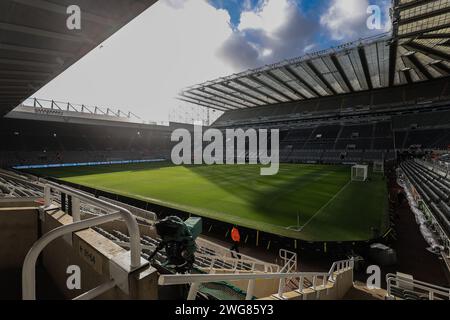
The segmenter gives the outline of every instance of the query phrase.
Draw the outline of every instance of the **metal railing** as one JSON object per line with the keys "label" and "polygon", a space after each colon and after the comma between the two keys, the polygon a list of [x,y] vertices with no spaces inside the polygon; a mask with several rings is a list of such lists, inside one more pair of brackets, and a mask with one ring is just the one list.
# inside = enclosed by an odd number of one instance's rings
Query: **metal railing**
{"label": "metal railing", "polygon": [[[114,220],[123,219],[127,227],[130,238],[130,253],[129,270],[133,271],[143,266],[141,255],[140,233],[137,221],[130,211],[106,201],[98,199],[93,196],[74,189],[51,182],[47,182],[44,188],[45,205],[40,209],[45,212],[45,210],[51,208],[53,201],[53,197],[52,190],[56,190],[63,194],[72,197],[72,211],[73,223],[56,228],[47,233],[34,244],[25,258],[22,273],[22,294],[24,300],[32,300],[36,299],[36,281],[35,268],[38,257],[45,247],[54,240],[65,235],[103,224]],[[81,202],[103,207],[110,210],[109,214],[81,221],[80,212]],[[80,298],[91,298],[104,292],[117,284],[118,278],[116,282],[102,285],[79,297]]]}
{"label": "metal railing", "polygon": [[387,290],[388,298],[414,299],[433,300],[450,300],[450,288],[443,287],[420,281],[403,277],[399,275],[393,274],[386,274]]}
{"label": "metal railing", "polygon": [[279,254],[279,255],[283,262],[283,267],[281,271],[282,272],[288,272],[286,273],[295,272],[297,269],[297,254],[294,252],[289,251],[285,249],[280,249]]}
{"label": "metal railing", "polygon": [[[202,239],[197,239],[198,253],[208,255],[210,259],[216,258],[216,260],[226,261],[230,261],[234,266],[232,271],[239,271],[239,266],[242,266],[244,264],[248,264],[252,266],[252,270],[256,272],[269,272],[273,273],[280,272],[281,267],[279,265],[262,261],[250,256],[241,253],[237,254],[235,253],[229,249],[208,240],[201,238]],[[209,261],[211,270],[214,266],[213,261]],[[235,258],[238,254],[239,258]],[[198,255],[196,253],[196,258]]]}
{"label": "metal railing", "polygon": [[[285,299],[284,295],[286,286],[287,279],[299,279],[297,292],[303,294],[306,289],[311,289],[315,291],[319,289],[325,289],[329,281],[335,282],[337,273],[353,269],[354,265],[354,259],[338,261],[334,263],[328,272],[296,272],[258,273],[236,274],[211,274],[161,275],[158,282],[161,286],[171,285],[190,284],[190,289],[188,295],[187,300],[195,300],[201,284],[206,283],[222,281],[228,282],[237,281],[248,281],[246,296],[246,300],[253,300],[256,280],[279,280],[279,285],[278,292],[273,296],[279,299]],[[305,282],[311,283],[305,286]]]}
{"label": "metal railing", "polygon": [[135,119],[140,120],[142,119],[131,111],[125,112],[119,109],[116,111],[109,107],[104,108],[96,106],[90,106],[82,104],[77,104],[69,102],[64,102],[53,100],[42,99],[34,98],[29,98],[22,102],[21,106],[26,107],[31,107],[38,111],[44,111],[50,114],[57,114],[62,115],[66,112],[71,112],[98,115],[110,116],[120,118]]}

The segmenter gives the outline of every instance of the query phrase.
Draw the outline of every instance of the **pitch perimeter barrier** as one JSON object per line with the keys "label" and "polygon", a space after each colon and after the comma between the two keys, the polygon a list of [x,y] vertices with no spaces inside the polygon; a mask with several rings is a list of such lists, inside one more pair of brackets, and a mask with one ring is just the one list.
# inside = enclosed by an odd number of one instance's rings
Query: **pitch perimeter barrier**
{"label": "pitch perimeter barrier", "polygon": [[93,162],[73,163],[59,164],[37,165],[29,165],[13,166],[12,168],[17,170],[26,169],[31,169],[54,168],[67,167],[90,166],[110,165],[123,164],[129,164],[150,163],[163,162],[167,159],[149,159],[145,160],[125,160],[111,161]]}

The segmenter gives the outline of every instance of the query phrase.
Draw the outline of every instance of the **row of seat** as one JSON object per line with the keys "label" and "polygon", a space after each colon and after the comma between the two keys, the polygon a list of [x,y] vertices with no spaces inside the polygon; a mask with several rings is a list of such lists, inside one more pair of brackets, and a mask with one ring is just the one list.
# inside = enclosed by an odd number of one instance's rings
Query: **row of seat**
{"label": "row of seat", "polygon": [[408,161],[401,164],[401,167],[407,176],[409,180],[427,204],[435,217],[439,222],[443,230],[450,236],[450,208],[449,204],[450,198],[450,179],[439,174],[414,161]]}
{"label": "row of seat", "polygon": [[19,180],[7,177],[8,176],[0,175],[0,198],[4,198],[27,197],[39,197],[43,195],[42,190],[32,184],[26,184],[19,181]]}
{"label": "row of seat", "polygon": [[[196,256],[196,260],[194,267],[198,270],[202,270],[206,268],[223,269],[233,270],[237,266],[235,266],[219,258],[213,250],[204,247],[198,246],[196,252],[202,256]],[[119,231],[115,230],[109,232],[99,227],[95,227],[94,230],[110,240],[117,243],[129,243],[130,239],[128,236]],[[161,239],[157,239],[144,235],[141,238],[141,244],[148,247],[142,251],[142,256],[144,259],[148,259],[158,245]],[[155,260],[162,264],[167,259],[164,249],[155,255]],[[252,271],[252,266],[247,263],[238,263],[237,269],[243,271]],[[148,249],[149,246],[152,249]]]}

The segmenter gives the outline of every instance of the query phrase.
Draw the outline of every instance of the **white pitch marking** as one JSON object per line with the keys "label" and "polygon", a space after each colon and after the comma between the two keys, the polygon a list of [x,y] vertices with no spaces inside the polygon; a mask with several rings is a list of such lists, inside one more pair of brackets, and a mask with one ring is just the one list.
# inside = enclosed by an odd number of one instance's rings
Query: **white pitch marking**
{"label": "white pitch marking", "polygon": [[301,228],[299,231],[302,231],[308,224],[330,204],[336,197],[346,189],[351,182],[351,180],[349,180],[349,182],[338,191],[331,199],[314,214]]}

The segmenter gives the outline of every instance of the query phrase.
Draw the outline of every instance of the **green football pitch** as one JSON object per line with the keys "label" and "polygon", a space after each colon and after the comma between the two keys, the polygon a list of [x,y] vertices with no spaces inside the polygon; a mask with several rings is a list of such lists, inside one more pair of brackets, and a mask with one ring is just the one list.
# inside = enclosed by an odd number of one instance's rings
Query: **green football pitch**
{"label": "green football pitch", "polygon": [[260,176],[260,165],[175,166],[159,163],[157,164],[142,164],[59,168],[36,170],[39,174],[98,189],[185,211],[193,214],[282,236],[309,241],[362,241],[371,239],[387,230],[387,190],[386,183],[379,174],[369,173],[369,182],[351,182],[349,166],[281,164],[279,174],[272,176]]}

